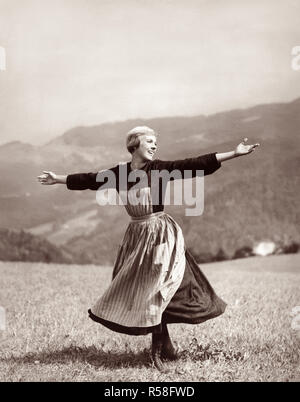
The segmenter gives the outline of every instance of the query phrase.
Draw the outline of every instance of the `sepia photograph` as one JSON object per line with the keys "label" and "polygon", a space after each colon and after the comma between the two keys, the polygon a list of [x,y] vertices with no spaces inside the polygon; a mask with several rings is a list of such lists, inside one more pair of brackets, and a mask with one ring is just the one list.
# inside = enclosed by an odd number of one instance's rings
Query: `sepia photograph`
{"label": "sepia photograph", "polygon": [[300,382],[300,175],[300,1],[291,0],[0,0],[0,382],[96,382],[101,385],[99,396],[136,399],[162,397],[187,397],[199,399],[201,383]]}

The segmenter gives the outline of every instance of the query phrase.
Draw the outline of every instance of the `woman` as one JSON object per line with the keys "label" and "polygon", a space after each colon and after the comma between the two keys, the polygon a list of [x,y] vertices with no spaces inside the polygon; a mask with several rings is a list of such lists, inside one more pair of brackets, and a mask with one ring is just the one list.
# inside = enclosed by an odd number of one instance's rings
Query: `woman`
{"label": "woman", "polygon": [[38,178],[42,185],[64,183],[71,190],[115,188],[120,196],[131,219],[118,252],[114,266],[111,284],[89,312],[90,318],[114,331],[131,335],[145,335],[152,332],[152,359],[158,370],[165,371],[162,359],[174,360],[177,356],[168,332],[167,323],[188,323],[197,324],[218,316],[224,312],[226,305],[224,301],[217,296],[185,245],[180,227],[169,215],[163,212],[164,185],[153,180],[153,172],[172,174],[175,170],[183,174],[187,171],[191,171],[194,178],[201,169],[205,175],[211,174],[221,167],[221,162],[250,153],[260,144],[246,145],[247,138],[232,151],[223,153],[213,153],[177,161],[163,161],[153,158],[157,148],[157,134],[150,128],[144,126],[135,128],[127,133],[127,148],[132,157],[130,162],[121,164],[100,173],[82,173],[63,176],[45,170]]}

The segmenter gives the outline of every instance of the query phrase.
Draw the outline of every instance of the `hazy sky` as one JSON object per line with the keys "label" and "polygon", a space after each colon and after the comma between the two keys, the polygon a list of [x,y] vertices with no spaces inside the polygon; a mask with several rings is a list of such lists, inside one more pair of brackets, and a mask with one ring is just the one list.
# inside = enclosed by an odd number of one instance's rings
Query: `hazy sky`
{"label": "hazy sky", "polygon": [[161,116],[211,114],[223,110],[250,106],[260,103],[290,101],[300,96],[300,72],[291,69],[291,49],[300,44],[300,0],[105,0],[0,0],[0,45],[6,51],[6,71],[0,71],[0,143],[17,140],[41,144],[77,125],[94,125],[104,122],[139,117],[144,118]]}

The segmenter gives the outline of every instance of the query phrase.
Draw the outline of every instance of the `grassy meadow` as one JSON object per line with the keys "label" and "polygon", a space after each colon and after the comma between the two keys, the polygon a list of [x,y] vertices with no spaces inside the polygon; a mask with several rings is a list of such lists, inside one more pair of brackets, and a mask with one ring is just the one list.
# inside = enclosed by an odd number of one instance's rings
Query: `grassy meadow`
{"label": "grassy meadow", "polygon": [[292,327],[294,317],[290,314],[293,308],[300,305],[300,254],[263,257],[258,257],[200,265],[202,269],[219,295],[228,303],[227,311],[218,318],[199,325],[175,324],[169,326],[171,335],[180,350],[180,361],[166,363],[170,373],[161,374],[153,367],[150,357],[150,336],[133,337],[112,332],[88,318],[87,310],[110,283],[112,268],[104,266],[57,265],[53,264],[0,262],[0,305],[6,309],[6,329],[0,332],[0,381],[199,381],[300,381],[299,349],[300,332]]}

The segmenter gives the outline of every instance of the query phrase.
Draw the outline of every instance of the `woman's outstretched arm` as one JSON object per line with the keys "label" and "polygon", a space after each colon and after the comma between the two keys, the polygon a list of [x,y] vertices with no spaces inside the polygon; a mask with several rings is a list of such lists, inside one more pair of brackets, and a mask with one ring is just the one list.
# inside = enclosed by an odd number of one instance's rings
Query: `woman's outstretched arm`
{"label": "woman's outstretched arm", "polygon": [[66,184],[67,188],[71,190],[87,190],[85,189],[97,190],[101,184],[101,177],[97,183],[97,173],[82,173],[67,175],[58,175],[53,172],[49,171],[43,171],[42,175],[38,176],[38,181],[43,185]]}
{"label": "woman's outstretched arm", "polygon": [[199,171],[203,170],[204,175],[209,175],[213,173],[218,170],[221,166],[221,162],[243,155],[251,153],[259,144],[250,145],[246,145],[247,139],[245,137],[243,141],[232,151],[222,153],[216,152],[211,153],[192,158],[187,158],[182,160],[164,161],[157,159],[153,161],[153,170],[166,170],[169,172],[179,171],[183,174],[187,171],[192,171],[192,177],[196,177]]}
{"label": "woman's outstretched arm", "polygon": [[220,162],[222,162],[239,156],[246,155],[254,151],[257,146],[261,145],[257,143],[252,145],[248,145],[245,143],[249,140],[247,138],[243,138],[245,139],[232,151],[221,153],[216,153],[216,159]]}
{"label": "woman's outstretched arm", "polygon": [[58,175],[53,172],[49,171],[43,171],[43,174],[39,176],[38,177],[38,181],[43,185],[64,184],[66,184],[67,179],[67,175]]}
{"label": "woman's outstretched arm", "polygon": [[96,173],[92,172],[88,173],[80,173],[65,175],[58,175],[53,172],[49,171],[43,171],[42,175],[38,176],[38,180],[42,185],[65,184],[69,190],[97,190],[101,187],[105,186],[105,188],[116,188],[116,180],[118,165],[110,169],[100,171]]}

